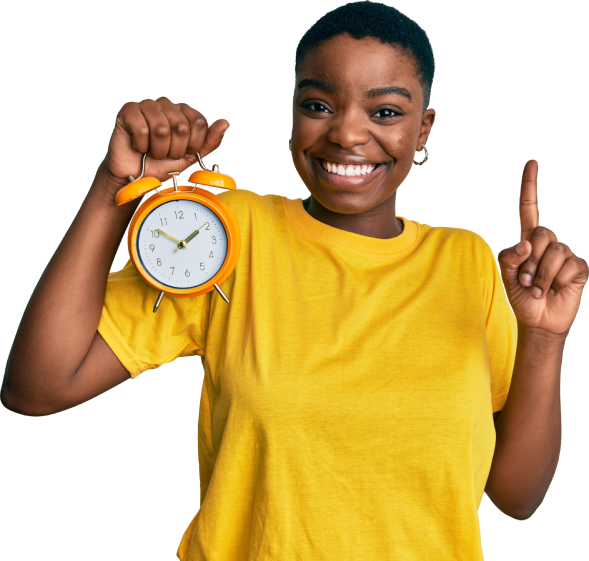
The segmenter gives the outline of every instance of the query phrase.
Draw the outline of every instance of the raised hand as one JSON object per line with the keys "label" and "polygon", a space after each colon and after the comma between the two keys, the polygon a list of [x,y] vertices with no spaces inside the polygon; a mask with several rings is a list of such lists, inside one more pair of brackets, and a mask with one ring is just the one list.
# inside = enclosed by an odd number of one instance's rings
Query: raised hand
{"label": "raised hand", "polygon": [[175,104],[165,97],[155,100],[145,100],[139,103],[131,102],[124,105],[117,116],[107,155],[103,164],[108,172],[116,179],[126,182],[129,175],[139,176],[142,154],[147,152],[145,175],[158,178],[162,182],[169,179],[168,171],[182,171],[197,161],[197,151],[203,157],[218,147],[229,124],[226,120],[221,119],[209,126],[203,115],[185,103]]}
{"label": "raised hand", "polygon": [[545,227],[539,225],[539,214],[537,200],[537,183],[538,163],[532,159],[525,166],[522,179],[520,203],[521,239],[519,244],[501,251],[498,256],[502,276],[508,297],[518,322],[527,327],[543,330],[551,334],[566,336],[573,322],[580,304],[582,292],[589,275],[589,268],[586,261],[576,256],[566,244],[559,242],[555,233]]}

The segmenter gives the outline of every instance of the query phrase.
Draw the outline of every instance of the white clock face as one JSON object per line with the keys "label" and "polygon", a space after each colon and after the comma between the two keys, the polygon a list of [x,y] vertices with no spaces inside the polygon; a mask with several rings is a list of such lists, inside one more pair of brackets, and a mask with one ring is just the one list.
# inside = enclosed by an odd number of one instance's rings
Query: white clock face
{"label": "white clock face", "polygon": [[227,254],[227,234],[221,221],[213,211],[198,202],[189,200],[174,200],[157,206],[145,219],[139,230],[137,242],[137,249],[141,262],[148,273],[157,281],[169,287],[184,289],[198,287],[211,279],[221,269]]}

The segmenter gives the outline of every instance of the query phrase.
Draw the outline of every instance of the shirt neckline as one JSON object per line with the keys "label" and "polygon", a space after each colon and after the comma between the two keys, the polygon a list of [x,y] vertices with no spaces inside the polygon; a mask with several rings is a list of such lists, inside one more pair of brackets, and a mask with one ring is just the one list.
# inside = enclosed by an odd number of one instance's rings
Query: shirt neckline
{"label": "shirt neckline", "polygon": [[382,239],[365,236],[336,228],[323,223],[312,217],[304,208],[302,199],[289,199],[283,196],[283,201],[286,215],[290,222],[301,232],[316,239],[365,253],[380,255],[388,255],[395,254],[408,249],[416,242],[418,235],[418,227],[417,223],[400,216],[396,217],[403,222],[403,232],[396,237],[387,239]]}

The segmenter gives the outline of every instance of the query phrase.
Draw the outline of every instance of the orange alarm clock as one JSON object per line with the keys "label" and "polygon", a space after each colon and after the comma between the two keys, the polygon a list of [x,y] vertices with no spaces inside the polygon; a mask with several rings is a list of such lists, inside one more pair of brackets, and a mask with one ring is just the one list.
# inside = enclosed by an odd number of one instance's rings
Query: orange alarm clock
{"label": "orange alarm clock", "polygon": [[118,192],[116,198],[117,205],[122,205],[153,190],[157,193],[142,203],[134,215],[129,228],[128,240],[129,254],[134,265],[145,281],[159,292],[152,312],[157,311],[164,294],[183,297],[197,296],[215,289],[228,304],[229,300],[219,285],[230,276],[235,267],[240,253],[241,239],[237,221],[228,206],[217,196],[196,186],[197,184],[235,190],[237,185],[231,176],[219,173],[217,164],[210,170],[205,167],[199,154],[198,161],[202,169],[193,173],[188,180],[194,187],[177,185],[177,172],[170,172],[175,186],[161,190],[157,189],[163,184],[155,177],[144,177],[146,154],[143,154],[141,175],[136,180],[129,175],[131,182]]}

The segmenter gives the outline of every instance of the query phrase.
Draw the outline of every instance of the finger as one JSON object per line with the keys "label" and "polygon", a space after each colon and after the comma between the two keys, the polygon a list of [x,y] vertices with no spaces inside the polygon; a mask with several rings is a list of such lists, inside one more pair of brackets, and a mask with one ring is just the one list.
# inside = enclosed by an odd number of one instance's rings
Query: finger
{"label": "finger", "polygon": [[184,114],[178,108],[175,104],[171,103],[169,99],[162,97],[157,100],[160,110],[168,120],[171,135],[169,151],[167,156],[172,159],[177,160],[183,158],[186,153],[190,136],[190,126]]}
{"label": "finger", "polygon": [[[559,293],[573,282],[579,282],[583,287],[589,275],[589,267],[586,261],[572,254],[572,255],[568,257],[554,279],[551,286],[550,293],[552,296]],[[552,294],[553,289],[556,294]]]}
{"label": "finger", "polygon": [[537,202],[537,183],[538,165],[535,160],[529,160],[526,165],[523,172],[520,196],[520,207],[521,241],[529,240],[533,230],[539,225],[539,214]]}
{"label": "finger", "polygon": [[521,265],[530,254],[532,249],[531,245],[529,241],[525,241],[519,243],[512,247],[504,249],[499,253],[498,258],[500,268],[503,280],[505,285],[508,290],[516,287],[519,283],[519,269]]}
{"label": "finger", "polygon": [[130,135],[131,145],[136,152],[143,153],[147,152],[149,148],[149,128],[144,116],[140,109],[138,104],[134,102],[130,102],[125,104],[121,109],[117,118],[117,123]]}
{"label": "finger", "polygon": [[202,114],[185,103],[182,103],[178,105],[179,110],[185,115],[190,127],[190,136],[186,153],[194,155],[201,151],[204,144],[207,132],[208,126],[206,119]]}
{"label": "finger", "polygon": [[561,269],[567,258],[573,255],[571,250],[566,244],[559,242],[552,242],[545,251],[538,266],[534,280],[530,290],[531,295],[535,298],[540,299],[546,295],[556,276]]}
{"label": "finger", "polygon": [[556,235],[550,230],[544,227],[538,226],[533,230],[529,240],[532,245],[532,250],[530,255],[526,261],[521,266],[519,275],[520,283],[524,286],[531,286],[535,278],[538,266],[546,250],[551,243],[557,241]]}
{"label": "finger", "polygon": [[159,160],[166,158],[170,149],[171,134],[170,125],[165,115],[161,112],[158,104],[152,100],[144,100],[139,105],[142,112],[147,122],[149,129],[149,153],[152,158]]}
{"label": "finger", "polygon": [[216,121],[208,128],[204,144],[200,152],[201,158],[210,153],[219,146],[226,131],[229,127],[229,123],[225,119],[221,119]]}

